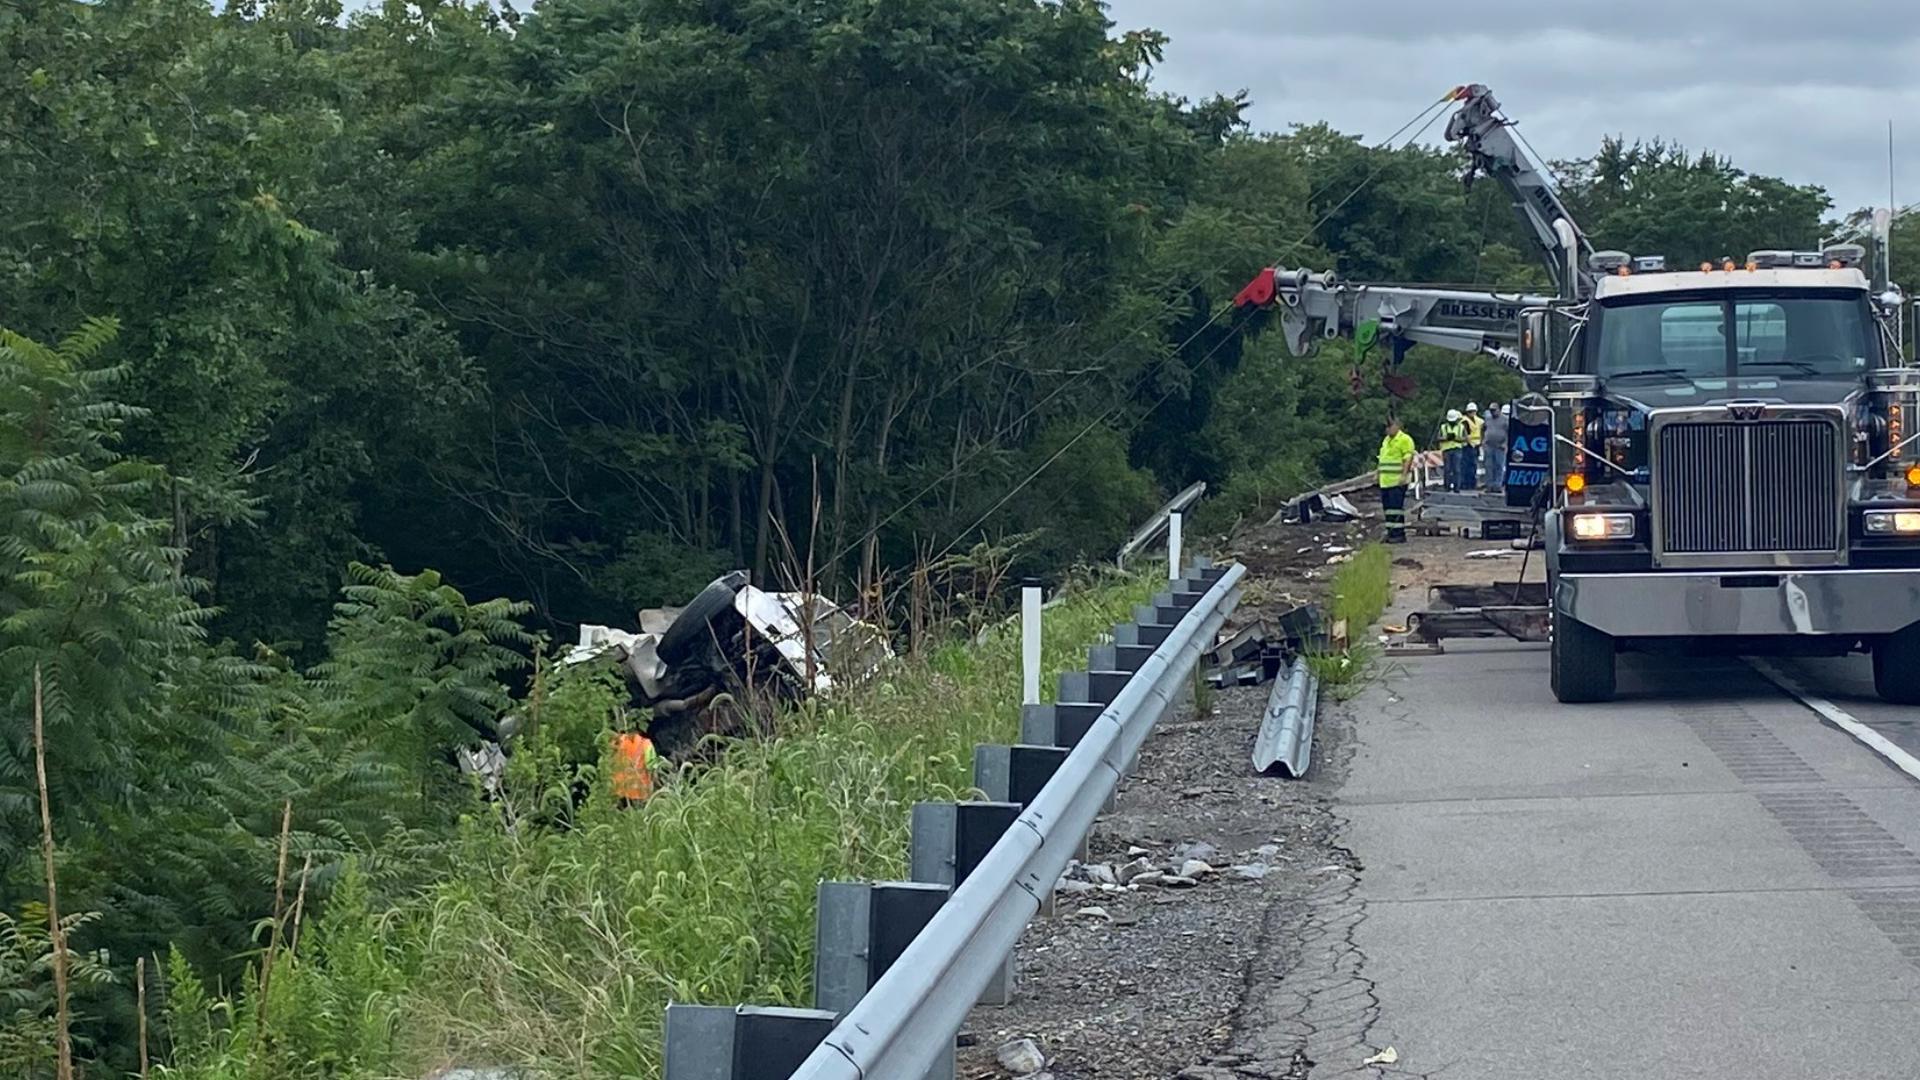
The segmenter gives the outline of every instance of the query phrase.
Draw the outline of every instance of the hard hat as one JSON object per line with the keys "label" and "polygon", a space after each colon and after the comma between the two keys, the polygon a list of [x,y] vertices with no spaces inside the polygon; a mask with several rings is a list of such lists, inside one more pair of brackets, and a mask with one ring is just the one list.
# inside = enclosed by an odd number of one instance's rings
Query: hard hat
{"label": "hard hat", "polygon": [[1452,422],[1456,422],[1462,420],[1462,413],[1457,409],[1449,409],[1446,415],[1446,419]]}
{"label": "hard hat", "polygon": [[1469,402],[1466,407],[1467,412],[1474,412],[1478,410],[1477,402]]}

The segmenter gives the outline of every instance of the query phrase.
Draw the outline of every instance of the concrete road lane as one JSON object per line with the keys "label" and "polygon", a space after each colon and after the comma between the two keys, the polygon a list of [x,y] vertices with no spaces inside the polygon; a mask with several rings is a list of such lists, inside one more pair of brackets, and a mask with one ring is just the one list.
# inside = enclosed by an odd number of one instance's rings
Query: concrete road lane
{"label": "concrete road lane", "polygon": [[1808,690],[1832,702],[1913,756],[1920,757],[1920,708],[1886,704],[1874,693],[1870,660],[1865,655],[1841,658],[1778,660],[1780,666]]}
{"label": "concrete road lane", "polygon": [[[1343,1038],[1309,1039],[1315,1076],[1434,1075],[1472,1080],[1719,1078],[1920,1077],[1920,786],[1737,661],[1623,657],[1620,700],[1603,706],[1561,707],[1548,693],[1546,652],[1526,645],[1460,643],[1441,656],[1408,657],[1350,704],[1353,742],[1337,797],[1348,843],[1361,867],[1346,923],[1354,951],[1363,1007]],[[1299,987],[1309,1021],[1321,999],[1330,1018],[1353,988]],[[1391,1044],[1400,1058],[1389,1074],[1362,1067],[1363,1058]]]}

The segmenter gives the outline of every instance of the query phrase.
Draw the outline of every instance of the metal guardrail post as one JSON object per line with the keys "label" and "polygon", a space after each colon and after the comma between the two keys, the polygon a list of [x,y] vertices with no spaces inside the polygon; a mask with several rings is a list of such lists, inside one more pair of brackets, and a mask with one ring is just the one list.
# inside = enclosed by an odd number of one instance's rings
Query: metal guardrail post
{"label": "metal guardrail post", "polygon": [[833,1029],[838,1018],[834,1012],[791,1008],[670,1004],[666,1009],[664,1080],[761,1080],[792,1075]]}
{"label": "metal guardrail post", "polygon": [[[839,1015],[851,1010],[880,978],[940,908],[952,891],[945,885],[911,882],[822,882],[818,889],[814,963],[815,1008]],[[955,1064],[951,1046],[925,1074],[924,1080],[953,1080]]]}
{"label": "metal guardrail post", "polygon": [[1191,610],[1178,612],[1160,646],[1075,745],[1054,776],[957,887],[953,895],[874,986],[792,1076],[792,1080],[886,1080],[923,1075],[960,1028],[968,1012],[1006,964],[1021,933],[1087,833],[1128,762],[1147,738],[1153,721],[1184,691],[1197,661],[1233,608],[1244,567],[1228,566],[1218,578],[1200,577],[1209,587]]}
{"label": "metal guardrail post", "polygon": [[[1011,827],[1023,808],[1019,804],[995,802],[943,803],[924,802],[913,805],[910,822],[910,877],[913,881],[938,884],[957,889]],[[980,996],[980,1004],[1005,1005],[1012,1001],[1014,978],[1010,948],[999,971]]]}
{"label": "metal guardrail post", "polygon": [[[1025,806],[1037,796],[1067,757],[1068,750],[1054,746],[981,744],[975,747],[973,783],[989,800]],[[1041,914],[1050,916],[1054,911],[1055,891],[1050,886],[1043,900]]]}

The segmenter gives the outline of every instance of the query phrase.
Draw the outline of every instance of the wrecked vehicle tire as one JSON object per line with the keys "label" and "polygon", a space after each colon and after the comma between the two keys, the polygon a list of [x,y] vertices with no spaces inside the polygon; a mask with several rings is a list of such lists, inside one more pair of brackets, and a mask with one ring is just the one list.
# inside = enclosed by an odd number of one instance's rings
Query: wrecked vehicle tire
{"label": "wrecked vehicle tire", "polygon": [[745,570],[736,570],[716,579],[691,600],[659,639],[656,648],[657,656],[672,668],[704,654],[716,638],[723,640],[730,635],[741,620],[734,607],[734,596],[749,582]]}

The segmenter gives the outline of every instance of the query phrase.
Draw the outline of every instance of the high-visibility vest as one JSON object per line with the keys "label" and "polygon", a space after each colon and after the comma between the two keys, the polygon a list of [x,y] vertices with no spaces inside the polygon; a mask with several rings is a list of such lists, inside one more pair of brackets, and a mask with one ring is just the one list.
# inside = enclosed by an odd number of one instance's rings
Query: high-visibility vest
{"label": "high-visibility vest", "polygon": [[613,794],[621,800],[643,801],[651,796],[654,785],[652,771],[658,759],[652,743],[646,736],[633,732],[615,733],[613,738],[610,765],[610,781]]}
{"label": "high-visibility vest", "polygon": [[1379,450],[1377,465],[1378,485],[1383,488],[1402,486],[1406,481],[1406,468],[1417,453],[1413,440],[1404,430],[1384,438]]}
{"label": "high-visibility vest", "polygon": [[1478,447],[1483,443],[1484,421],[1476,414],[1469,413],[1466,418],[1468,446]]}
{"label": "high-visibility vest", "polygon": [[1458,422],[1446,421],[1441,424],[1439,434],[1439,448],[1444,451],[1464,447],[1467,434],[1465,422]]}

